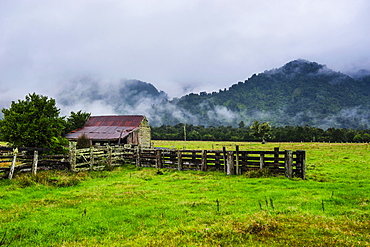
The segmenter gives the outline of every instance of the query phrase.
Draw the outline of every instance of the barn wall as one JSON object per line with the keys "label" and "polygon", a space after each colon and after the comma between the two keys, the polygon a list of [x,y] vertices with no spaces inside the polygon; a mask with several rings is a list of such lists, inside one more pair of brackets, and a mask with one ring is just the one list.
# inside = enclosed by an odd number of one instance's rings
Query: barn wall
{"label": "barn wall", "polygon": [[140,129],[138,131],[138,140],[140,144],[140,146],[145,147],[151,147],[151,130],[147,119],[144,116],[144,118],[140,125]]}

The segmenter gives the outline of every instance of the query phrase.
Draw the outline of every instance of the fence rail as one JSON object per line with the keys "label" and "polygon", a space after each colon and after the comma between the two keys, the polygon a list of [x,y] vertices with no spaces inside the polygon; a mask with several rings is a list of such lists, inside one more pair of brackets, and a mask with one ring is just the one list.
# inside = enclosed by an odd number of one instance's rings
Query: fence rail
{"label": "fence rail", "polygon": [[[94,170],[109,169],[115,166],[120,166],[124,164],[132,164],[138,167],[170,168],[181,170],[199,170],[203,171],[214,170],[219,170],[231,175],[237,175],[256,170],[267,169],[274,174],[284,175],[289,178],[293,177],[306,178],[306,154],[304,150],[299,150],[295,151],[287,150],[282,151],[276,148],[272,151],[241,151],[238,146],[233,150],[197,150],[144,149],[138,147],[122,146],[114,146],[94,147],[82,149],[76,149],[75,145],[71,143],[68,155],[39,155],[39,152],[47,151],[43,149],[20,149],[16,150],[0,147],[0,163],[11,163],[10,167],[0,167],[0,174],[4,173],[3,177],[12,178],[14,171],[30,171],[35,174],[38,169],[68,169],[72,171]],[[33,151],[33,155],[28,154]]]}

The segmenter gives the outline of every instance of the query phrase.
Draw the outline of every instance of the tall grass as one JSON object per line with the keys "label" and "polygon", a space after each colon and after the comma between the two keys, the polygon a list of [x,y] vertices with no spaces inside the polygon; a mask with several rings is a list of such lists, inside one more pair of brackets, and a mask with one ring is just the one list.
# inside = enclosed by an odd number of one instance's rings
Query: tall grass
{"label": "tall grass", "polygon": [[[369,164],[370,160],[366,144],[329,144],[301,143],[272,144],[240,143],[240,149],[270,150],[277,145],[282,149],[307,149],[307,180],[289,179],[282,177],[270,177],[254,178],[249,174],[237,176],[228,176],[220,172],[180,171],[164,169],[159,173],[156,169],[127,166],[108,171],[73,174],[65,172],[41,172],[39,179],[22,173],[13,180],[0,180],[0,245],[21,246],[288,246],[370,246],[369,232],[370,228],[370,184],[368,180],[370,173]],[[218,144],[198,142],[190,145],[198,145],[202,148]],[[183,146],[182,142],[165,144]]]}

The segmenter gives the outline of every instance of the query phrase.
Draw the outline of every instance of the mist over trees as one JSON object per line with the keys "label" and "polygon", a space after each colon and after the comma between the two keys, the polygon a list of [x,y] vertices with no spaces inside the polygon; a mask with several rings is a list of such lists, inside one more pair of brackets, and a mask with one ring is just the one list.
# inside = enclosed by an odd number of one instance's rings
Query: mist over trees
{"label": "mist over trees", "polygon": [[249,79],[237,83],[228,88],[210,93],[205,92],[189,94],[179,98],[169,99],[165,92],[157,90],[152,84],[136,80],[123,80],[109,84],[104,84],[91,78],[83,78],[66,85],[58,97],[63,108],[70,109],[74,106],[96,114],[139,114],[147,116],[151,126],[171,125],[171,126],[181,123],[204,126],[228,126],[237,127],[242,120],[246,125],[251,125],[254,121],[268,122],[273,126],[310,126],[323,129],[334,128],[359,129],[367,129],[370,118],[370,75],[365,71],[361,71],[350,76],[342,73],[331,70],[324,65],[304,60],[294,60],[279,68],[268,70],[262,73],[252,75]]}
{"label": "mist over trees", "polygon": [[[58,104],[64,112],[71,112],[70,117],[63,118],[64,122],[63,126],[58,128],[57,135],[67,133],[76,128],[80,128],[93,111],[95,115],[119,114],[124,115],[145,115],[153,129],[153,139],[165,139],[182,140],[181,134],[185,122],[187,127],[187,140],[246,140],[261,141],[251,131],[250,127],[256,120],[260,123],[268,122],[271,127],[269,141],[367,141],[370,116],[370,71],[362,70],[349,76],[339,72],[332,71],[324,65],[304,60],[294,60],[279,68],[267,70],[262,73],[253,75],[248,79],[237,83],[226,89],[210,93],[205,92],[189,94],[179,98],[170,99],[165,92],[157,90],[152,84],[136,80],[122,80],[117,82],[103,83],[91,78],[80,78],[63,85],[63,89],[57,96]],[[4,112],[4,118],[9,118],[9,114]],[[8,138],[4,133],[2,139]],[[28,131],[21,129],[24,133]]]}
{"label": "mist over trees", "polygon": [[[186,109],[192,114],[201,117],[203,125],[231,124],[233,126],[242,119],[252,125],[252,121],[269,122],[275,126],[296,125],[307,125],[326,129],[331,127],[340,128],[363,128],[369,121],[369,103],[370,83],[363,78],[359,80],[354,79],[344,74],[330,70],[326,66],[303,60],[295,60],[278,69],[270,70],[252,77],[245,81],[233,85],[228,89],[213,93],[189,94],[175,101],[176,105]],[[229,116],[233,123],[227,123],[214,122],[212,118],[216,109],[224,107],[224,114]]]}

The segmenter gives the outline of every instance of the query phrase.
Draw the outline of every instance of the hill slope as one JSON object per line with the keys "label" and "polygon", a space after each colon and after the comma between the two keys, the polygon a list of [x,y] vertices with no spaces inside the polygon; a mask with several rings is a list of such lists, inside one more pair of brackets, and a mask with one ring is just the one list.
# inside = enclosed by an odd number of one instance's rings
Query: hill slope
{"label": "hill slope", "polygon": [[[275,125],[308,125],[320,127],[338,127],[357,128],[367,123],[368,119],[369,99],[369,82],[368,77],[358,80],[344,74],[330,70],[326,66],[303,60],[295,60],[277,69],[270,70],[252,77],[245,81],[233,85],[227,90],[210,94],[204,93],[187,95],[172,102],[179,107],[186,109],[191,113],[202,118],[204,124],[208,125],[213,123],[211,115],[218,108],[222,108],[228,114],[233,116],[235,121],[243,120],[248,123],[256,120],[263,121],[268,121]],[[216,126],[222,123],[215,121]]]}
{"label": "hill slope", "polygon": [[136,80],[123,80],[119,83],[102,88],[97,82],[91,81],[73,82],[73,88],[77,89],[79,84],[90,85],[82,90],[71,90],[67,86],[61,97],[62,105],[69,106],[83,101],[91,106],[98,102],[112,110],[118,114],[141,114],[146,115],[153,126],[158,126],[163,124],[174,125],[181,122],[190,124],[210,126],[227,125],[237,126],[241,120],[248,125],[256,121],[267,121],[276,126],[295,125],[309,125],[313,127],[330,128],[366,128],[370,118],[369,110],[370,102],[370,77],[366,70],[361,71],[357,74],[351,76],[331,70],[324,65],[304,60],[294,60],[280,68],[269,70],[259,74],[255,74],[245,81],[233,85],[228,89],[211,93],[189,94],[182,97],[169,100],[165,93],[156,89],[152,84]]}

